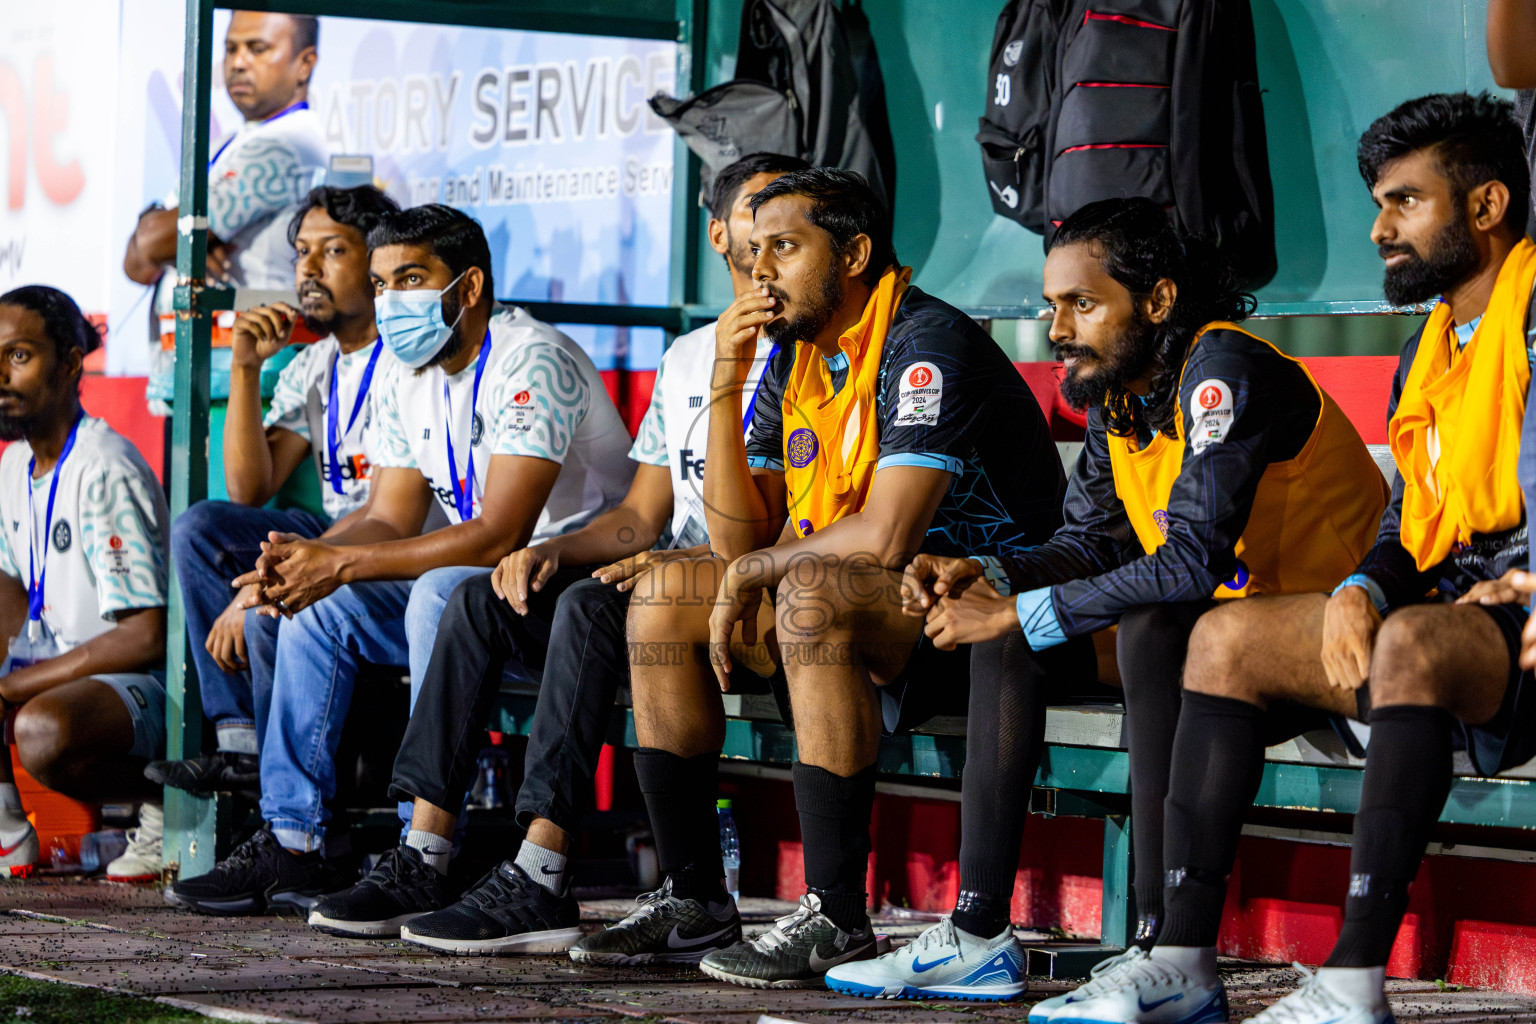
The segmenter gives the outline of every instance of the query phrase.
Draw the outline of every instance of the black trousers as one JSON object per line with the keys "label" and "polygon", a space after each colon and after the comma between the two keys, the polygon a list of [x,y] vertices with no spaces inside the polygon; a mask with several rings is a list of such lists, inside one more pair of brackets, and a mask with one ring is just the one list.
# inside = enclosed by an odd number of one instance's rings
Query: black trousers
{"label": "black trousers", "polygon": [[543,674],[526,755],[525,778],[516,802],[517,821],[525,828],[536,817],[545,817],[567,832],[573,832],[591,797],[591,783],[619,686],[629,680],[625,628],[630,594],[590,578],[590,567],[560,569],[541,592],[529,594],[529,615],[521,616],[493,593],[488,576],[471,579],[458,587],[446,606],[426,676],[396,761],[390,793],[396,799],[420,798],[451,812],[460,809],[473,776],[486,725],[501,687],[503,668],[510,657]]}

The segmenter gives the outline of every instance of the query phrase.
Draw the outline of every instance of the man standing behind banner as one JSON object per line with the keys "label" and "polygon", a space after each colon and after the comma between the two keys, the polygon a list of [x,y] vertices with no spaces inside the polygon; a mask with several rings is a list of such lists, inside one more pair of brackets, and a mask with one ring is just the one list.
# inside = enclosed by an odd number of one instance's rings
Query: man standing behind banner
{"label": "man standing behind banner", "polygon": [[[320,117],[309,108],[306,95],[317,57],[318,19],[312,16],[235,11],[226,34],[223,71],[227,95],[245,118],[239,129],[215,148],[209,164],[207,277],[254,289],[288,289],[292,287],[292,251],[286,235],[287,220],[282,213],[305,197],[328,158]],[[125,274],[136,283],[153,286],[176,258],[178,209],[157,203],[144,210],[128,243],[123,265]]]}

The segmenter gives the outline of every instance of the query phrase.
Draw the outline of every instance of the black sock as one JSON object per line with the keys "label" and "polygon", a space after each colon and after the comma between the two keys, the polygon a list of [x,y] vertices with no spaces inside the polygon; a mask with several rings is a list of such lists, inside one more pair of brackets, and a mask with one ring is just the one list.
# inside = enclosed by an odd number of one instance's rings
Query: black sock
{"label": "black sock", "polygon": [[1452,734],[1456,719],[1437,707],[1396,705],[1371,709],[1371,733],[1358,813],[1354,820],[1349,887],[1343,928],[1326,967],[1385,967],[1408,901],[1408,887],[1417,872],[1433,828],[1443,808],[1452,782]]}
{"label": "black sock", "polygon": [[719,751],[684,758],[657,748],[639,748],[633,757],[639,786],[644,797],[655,840],[660,871],[672,881],[673,895],[706,903],[721,903],[725,898],[717,813],[715,808]]}
{"label": "black sock", "polygon": [[1165,805],[1164,858],[1165,873],[1164,916],[1158,943],[1171,946],[1208,947],[1216,945],[1228,876],[1231,871],[1244,818],[1257,793],[1263,767],[1263,748],[1260,728],[1264,711],[1241,700],[1185,691],[1176,733],[1168,795]]}
{"label": "black sock", "polygon": [[801,829],[807,889],[821,897],[823,913],[844,932],[860,931],[867,923],[865,882],[871,845],[870,827],[877,769],[873,765],[847,778],[824,769],[796,761],[791,772]]}
{"label": "black sock", "polygon": [[1020,633],[972,646],[966,764],[962,776],[962,838],[959,857],[961,893],[952,918],[955,926],[975,936],[994,937],[1011,921],[1010,911],[1030,793],[1043,747],[1049,671]]}
{"label": "black sock", "polygon": [[1138,918],[1134,944],[1149,951],[1158,939],[1163,916],[1163,847],[1164,811],[1181,702],[1182,678],[1190,634],[1199,618],[1213,606],[1211,600],[1172,602],[1134,608],[1122,615],[1117,634],[1117,660],[1120,669],[1125,706],[1124,732],[1128,743],[1132,804],[1133,884]]}

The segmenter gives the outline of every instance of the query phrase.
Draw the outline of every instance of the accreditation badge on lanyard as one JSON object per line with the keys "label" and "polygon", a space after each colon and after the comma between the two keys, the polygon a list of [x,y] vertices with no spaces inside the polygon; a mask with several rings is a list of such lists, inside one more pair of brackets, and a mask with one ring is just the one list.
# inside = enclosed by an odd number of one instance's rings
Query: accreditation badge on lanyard
{"label": "accreditation badge on lanyard", "polygon": [[[329,482],[335,494],[345,496],[338,457],[340,444],[338,371],[341,355],[339,351],[331,363],[328,401],[326,413],[328,468]],[[346,426],[344,435],[350,435],[366,400],[376,365],[383,348],[383,340],[374,340],[374,349],[364,369]]]}
{"label": "accreditation badge on lanyard", "polygon": [[491,336],[488,328],[476,361],[471,400],[470,419],[470,432],[466,473],[461,480],[458,470],[453,439],[453,415],[449,383],[446,373],[444,381],[444,396],[446,420],[444,431],[448,466],[453,497],[460,521],[468,521],[474,517],[473,509],[476,493],[473,449],[475,417],[477,413],[478,395],[485,366],[488,361],[491,348]]}
{"label": "accreditation badge on lanyard", "polygon": [[[291,105],[263,120],[261,124],[269,124],[298,111],[309,109],[309,103],[301,100]],[[239,136],[238,131],[222,143],[210,159],[208,165],[210,170],[229,147]]]}
{"label": "accreditation badge on lanyard", "polygon": [[35,455],[29,460],[27,476],[29,560],[27,589],[28,603],[28,618],[26,628],[10,641],[6,672],[56,656],[63,650],[52,632],[42,620],[46,579],[48,549],[53,531],[53,520],[58,486],[67,460],[75,445],[82,414],[76,418],[52,471],[42,534],[42,550],[39,555],[35,513],[32,496],[32,482],[36,467]]}

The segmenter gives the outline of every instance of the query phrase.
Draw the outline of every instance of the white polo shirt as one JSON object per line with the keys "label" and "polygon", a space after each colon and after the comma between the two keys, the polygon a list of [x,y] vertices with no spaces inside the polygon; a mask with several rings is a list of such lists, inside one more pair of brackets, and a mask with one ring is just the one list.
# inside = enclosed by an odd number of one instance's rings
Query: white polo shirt
{"label": "white polo shirt", "polygon": [[293,250],[286,236],[292,211],[316,183],[316,172],[325,170],[329,156],[321,119],[312,108],[288,110],[264,121],[246,122],[232,135],[215,146],[209,170],[208,213],[210,231],[233,248],[231,275],[235,284],[249,288],[293,290],[294,285]]}
{"label": "white polo shirt", "polygon": [[[685,548],[708,542],[702,490],[702,480],[708,443],[710,403],[725,393],[714,385],[716,323],[710,323],[676,339],[663,355],[653,385],[650,403],[628,457],[639,463],[670,467],[674,502],[671,530],[672,547]],[[762,374],[774,345],[760,336],[753,363],[743,387],[744,436],[750,436],[755,411],[753,403]]]}
{"label": "white polo shirt", "polygon": [[[627,455],[630,437],[591,359],[574,341],[517,307],[498,306],[490,321],[490,347],[475,401],[476,362],[449,378],[439,366],[416,372],[395,360],[381,390],[373,454],[375,467],[414,468],[423,474],[451,523],[461,522],[451,483],[456,476],[467,490],[469,459],[473,459],[472,515],[477,517],[492,455],[531,456],[556,462],[562,467],[535,527],[532,544],[576,528],[623,499],[635,470]],[[445,430],[451,430],[456,465],[450,471]]]}
{"label": "white polo shirt", "polygon": [[[319,473],[324,512],[333,522],[365,504],[369,491],[371,437],[378,397],[395,359],[379,340],[351,353],[342,354],[333,335],[303,347],[279,374],[264,426],[289,429],[309,442]],[[340,470],[340,493],[331,485],[327,417],[333,366],[335,370],[338,402],[337,435],[337,460]],[[369,362],[378,353],[368,389],[358,407],[359,393]]]}
{"label": "white polo shirt", "polygon": [[[73,448],[65,462],[38,480],[29,480],[30,445],[24,441],[11,443],[0,457],[0,571],[27,586],[29,559],[38,571],[46,564],[42,619],[67,650],[113,629],[118,612],[167,605],[166,504],[161,486],[137,449],[100,419],[85,416],[80,423]],[[49,492],[55,473],[60,473],[51,524],[46,521]],[[27,490],[32,492],[30,515]]]}

